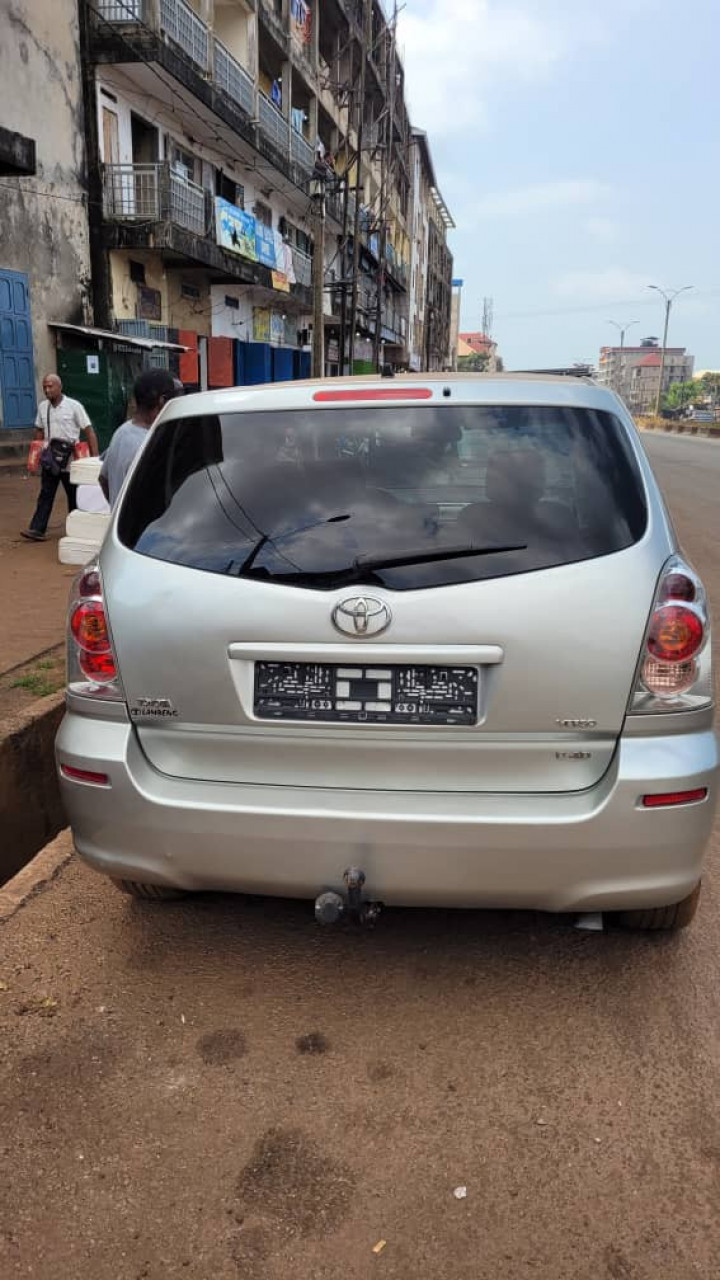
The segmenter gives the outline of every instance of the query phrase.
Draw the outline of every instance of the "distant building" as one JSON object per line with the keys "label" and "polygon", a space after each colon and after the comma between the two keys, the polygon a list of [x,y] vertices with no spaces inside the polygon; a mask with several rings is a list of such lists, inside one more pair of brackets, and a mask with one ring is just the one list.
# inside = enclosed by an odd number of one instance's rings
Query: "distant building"
{"label": "distant building", "polygon": [[480,355],[486,355],[488,359],[487,370],[495,373],[497,366],[497,343],[491,337],[480,331],[474,332],[466,332],[458,334],[458,357],[471,354]]}
{"label": "distant building", "polygon": [[[601,347],[597,377],[597,381],[616,391],[625,401],[633,413],[648,413],[654,410],[659,385],[662,354],[656,338],[647,338],[637,347]],[[694,357],[681,347],[667,347],[665,353],[662,393],[666,393],[671,385],[691,379],[693,375]]]}

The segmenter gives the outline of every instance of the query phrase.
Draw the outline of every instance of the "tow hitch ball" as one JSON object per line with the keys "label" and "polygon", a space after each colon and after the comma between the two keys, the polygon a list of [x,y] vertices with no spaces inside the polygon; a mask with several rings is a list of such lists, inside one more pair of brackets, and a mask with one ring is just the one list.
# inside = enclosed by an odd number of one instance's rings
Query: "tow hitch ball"
{"label": "tow hitch ball", "polygon": [[366,878],[365,874],[361,869],[353,867],[346,870],[343,877],[347,891],[346,898],[334,891],[327,891],[318,896],[315,902],[315,916],[318,923],[325,925],[334,925],[346,919],[365,927],[373,927],[382,909],[382,903],[363,900],[362,891]]}

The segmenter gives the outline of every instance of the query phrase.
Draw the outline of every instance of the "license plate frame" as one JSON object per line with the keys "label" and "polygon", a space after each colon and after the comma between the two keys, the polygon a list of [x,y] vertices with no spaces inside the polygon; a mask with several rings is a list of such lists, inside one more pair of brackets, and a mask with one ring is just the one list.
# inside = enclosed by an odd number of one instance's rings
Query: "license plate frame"
{"label": "license plate frame", "polygon": [[480,669],[470,665],[400,664],[361,661],[356,658],[345,663],[255,661],[254,686],[253,707],[256,718],[267,721],[362,725],[412,725],[473,727],[479,720]]}

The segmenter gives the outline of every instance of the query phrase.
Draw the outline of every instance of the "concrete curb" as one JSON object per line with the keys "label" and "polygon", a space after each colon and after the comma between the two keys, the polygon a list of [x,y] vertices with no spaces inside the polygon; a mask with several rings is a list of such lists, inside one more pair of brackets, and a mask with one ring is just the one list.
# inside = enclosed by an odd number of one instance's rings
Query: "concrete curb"
{"label": "concrete curb", "polygon": [[9,881],[0,890],[0,924],[13,916],[18,910],[50,884],[69,861],[74,853],[70,830],[65,830],[43,849]]}
{"label": "concrete curb", "polygon": [[5,719],[0,730],[0,880],[14,875],[40,850],[62,830],[66,824],[55,767],[54,740],[64,711],[64,691],[36,701],[21,712]]}

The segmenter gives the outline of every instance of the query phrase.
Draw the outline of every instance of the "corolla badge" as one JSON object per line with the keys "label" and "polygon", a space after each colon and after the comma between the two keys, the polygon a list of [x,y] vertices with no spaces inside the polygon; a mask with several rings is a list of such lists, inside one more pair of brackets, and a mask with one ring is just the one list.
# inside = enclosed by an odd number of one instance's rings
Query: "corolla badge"
{"label": "corolla badge", "polygon": [[345,598],[333,608],[332,619],[334,626],[343,633],[356,636],[373,636],[385,631],[390,624],[392,615],[389,607],[379,599],[367,596]]}

